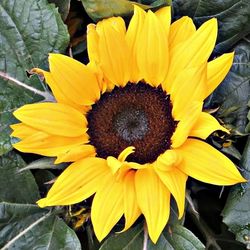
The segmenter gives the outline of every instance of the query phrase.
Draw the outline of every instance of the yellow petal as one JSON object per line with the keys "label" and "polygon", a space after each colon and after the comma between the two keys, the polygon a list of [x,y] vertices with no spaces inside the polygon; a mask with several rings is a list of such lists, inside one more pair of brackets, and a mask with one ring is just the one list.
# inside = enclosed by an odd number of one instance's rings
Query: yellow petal
{"label": "yellow petal", "polygon": [[100,89],[96,77],[90,69],[85,65],[69,57],[59,54],[50,54],[49,59],[50,71],[55,83],[62,93],[75,103],[82,105],[91,105],[95,103],[99,99],[100,95]]}
{"label": "yellow petal", "polygon": [[98,48],[99,38],[98,34],[96,31],[96,25],[91,23],[87,27],[87,47],[88,55],[90,62],[100,63],[99,62],[99,46]]}
{"label": "yellow petal", "polygon": [[23,139],[37,132],[39,132],[39,131],[33,128],[22,123],[20,123],[11,125],[10,126],[13,131],[11,134],[11,136],[16,137],[20,139]]}
{"label": "yellow petal", "polygon": [[[92,61],[88,63],[87,66],[95,75],[98,81],[99,87],[102,94],[106,92],[107,88],[107,83],[104,79],[104,76],[102,71],[99,65],[99,64],[94,61]],[[112,89],[115,87],[113,84]]]}
{"label": "yellow petal", "polygon": [[180,43],[173,47],[173,48],[170,52],[170,58],[172,59],[169,65],[169,69],[167,79],[167,83],[171,83],[172,81],[177,75],[180,72],[185,68],[189,68],[199,66],[207,61],[214,47],[217,35],[217,21],[214,17],[203,24],[189,39],[184,42]]}
{"label": "yellow petal", "polygon": [[70,104],[73,102],[71,100],[67,98],[57,85],[52,76],[51,73],[41,69],[37,68],[33,68],[30,72],[36,74],[38,74],[44,77],[46,81],[47,85],[48,84],[52,91],[54,96],[58,102],[71,105]]}
{"label": "yellow petal", "polygon": [[104,73],[107,78],[114,84],[120,86],[125,86],[129,80],[130,74],[129,56],[128,51],[129,53],[128,47],[125,40],[125,24],[122,18],[118,17],[114,17],[107,19],[105,19],[97,23],[96,29],[99,36],[99,46],[100,66]]}
{"label": "yellow petal", "polygon": [[187,110],[186,108],[186,113],[178,123],[175,131],[171,139],[172,141],[172,147],[175,148],[176,148],[183,144],[189,135],[190,131],[198,119],[200,114],[202,110],[202,102],[193,102],[193,104],[192,102]]}
{"label": "yellow petal", "polygon": [[146,12],[138,6],[134,5],[134,14],[129,24],[128,29],[126,33],[126,41],[128,45],[129,50],[130,66],[132,70],[131,71],[130,81],[133,82],[137,82],[142,79],[141,78],[139,70],[137,63],[136,55],[137,51],[137,47],[142,45],[139,43],[139,39],[140,35],[142,29],[146,14]]}
{"label": "yellow petal", "polygon": [[126,148],[119,154],[118,159],[119,161],[124,162],[128,156],[132,153],[134,153],[135,149],[135,147],[131,146],[130,146]]}
{"label": "yellow petal", "polygon": [[69,151],[76,146],[83,144],[88,142],[88,136],[87,134],[77,137],[69,137],[57,136],[49,135],[46,133],[39,131],[26,136],[22,141],[21,141],[13,145],[16,149],[22,152],[40,154],[40,155],[51,156],[57,156],[63,154],[64,154]]}
{"label": "yellow petal", "polygon": [[105,183],[98,189],[93,201],[92,206],[91,213],[91,217],[94,230],[96,236],[99,241],[103,240],[108,234],[113,227],[119,220],[124,212],[124,205],[123,186],[123,182],[116,182],[115,178],[110,174],[109,177],[105,179]]}
{"label": "yellow petal", "polygon": [[208,63],[207,72],[207,83],[208,89],[205,97],[209,96],[215,89],[223,80],[229,71],[232,65],[234,56],[234,52],[230,53],[224,54],[223,55]]}
{"label": "yellow petal", "polygon": [[162,182],[163,182],[175,199],[178,207],[179,213],[179,219],[183,216],[184,212],[185,204],[185,193],[186,187],[187,175],[178,169],[176,168],[172,168],[172,170],[168,171],[162,171],[157,168],[155,168],[155,170]]}
{"label": "yellow petal", "polygon": [[146,82],[153,86],[157,86],[162,83],[166,76],[168,68],[168,43],[164,28],[162,24],[155,14],[148,10],[142,29],[141,33],[139,38],[140,46],[137,46],[137,60],[140,71]]}
{"label": "yellow petal", "polygon": [[41,75],[45,78],[46,82],[49,86],[50,87],[57,102],[61,103],[66,104],[79,110],[80,111],[85,113],[88,109],[88,107],[84,105],[80,105],[74,102],[70,96],[65,93],[62,92],[62,87],[61,89],[59,84],[59,87],[53,78],[51,73],[38,68],[34,68],[29,72],[32,73],[33,73]]}
{"label": "yellow petal", "polygon": [[185,16],[172,23],[170,27],[169,40],[169,47],[172,48],[178,44],[187,40],[188,39],[195,33],[196,29],[194,24],[193,23],[192,19],[186,16]]}
{"label": "yellow petal", "polygon": [[142,169],[150,167],[150,163],[142,164],[141,164],[134,162],[126,162],[126,164],[130,169],[134,169],[139,170],[137,169]]}
{"label": "yellow petal", "polygon": [[241,175],[233,163],[225,156],[217,150],[211,146],[204,142],[194,139],[188,139],[181,147],[177,149],[177,153],[181,154],[182,160],[178,167],[182,171],[188,175],[198,180],[208,183],[218,185],[232,185],[237,183],[246,181]]}
{"label": "yellow petal", "polygon": [[53,135],[59,135],[67,137],[74,137],[84,135],[87,129],[87,121],[84,115],[75,109],[67,105],[59,103],[39,103],[35,104],[28,104],[23,106],[14,112],[14,116],[25,124],[34,128]]}
{"label": "yellow petal", "polygon": [[58,164],[62,162],[74,162],[81,159],[88,157],[95,156],[96,154],[95,148],[91,145],[79,145],[75,147],[73,147],[64,153],[58,156],[55,162],[55,164]]}
{"label": "yellow petal", "polygon": [[41,199],[37,202],[40,207],[60,205],[68,205],[78,203],[89,197],[94,194],[102,183],[103,178],[106,176],[109,171],[106,165],[106,160],[100,158],[90,157],[76,162],[72,164],[68,167],[64,171],[57,179],[49,191],[46,198]]}
{"label": "yellow petal", "polygon": [[[134,149],[136,149],[132,146],[130,146],[126,148],[119,154],[118,159],[112,156],[107,157],[107,163],[111,170],[112,174],[114,174],[121,168],[126,167],[122,170],[122,172],[126,173],[127,169],[129,167],[124,165],[128,165],[125,161],[128,155],[129,155],[134,152]],[[120,174],[117,176],[121,177]],[[123,171],[124,170],[125,170],[125,172]],[[127,164],[123,164],[125,163]],[[122,175],[123,177],[123,174]]]}
{"label": "yellow petal", "polygon": [[135,171],[129,171],[123,180],[124,196],[124,210],[125,222],[125,226],[122,232],[126,231],[127,229],[131,227],[140,215],[141,213],[137,203],[136,193],[135,186]]}
{"label": "yellow petal", "polygon": [[174,151],[176,150],[168,150],[163,153],[164,154],[159,155],[157,159],[153,164],[155,169],[158,169],[160,171],[168,171],[172,170],[172,169],[176,163],[178,163],[180,159],[179,160],[179,155]]}
{"label": "yellow petal", "polygon": [[166,6],[166,7],[161,8],[155,12],[155,13],[157,17],[163,25],[163,26],[165,30],[165,35],[168,37],[170,27],[171,19],[171,8],[170,6]]}
{"label": "yellow petal", "polygon": [[171,94],[170,97],[173,104],[173,108],[172,113],[176,120],[178,120],[185,115],[186,109],[190,102],[195,101],[203,101],[207,91],[206,86],[207,66],[208,65],[204,64],[197,67],[185,69],[174,79],[171,86],[168,87],[172,88],[166,91]]}
{"label": "yellow petal", "polygon": [[219,123],[214,117],[209,114],[205,112],[200,113],[200,114],[198,119],[192,128],[189,134],[189,136],[197,137],[202,139],[206,139],[210,134],[217,130],[221,130],[227,133],[229,133],[229,131],[225,128],[219,124]]}
{"label": "yellow petal", "polygon": [[123,166],[123,162],[119,161],[119,160],[112,156],[108,156],[110,157],[107,157],[107,165],[109,166],[112,173],[113,174],[114,174]]}
{"label": "yellow petal", "polygon": [[149,168],[137,170],[135,178],[135,182],[137,199],[139,207],[141,211],[144,215],[147,223],[149,235],[152,241],[156,243],[169,218],[170,206],[170,193],[165,186],[161,181],[153,169]]}

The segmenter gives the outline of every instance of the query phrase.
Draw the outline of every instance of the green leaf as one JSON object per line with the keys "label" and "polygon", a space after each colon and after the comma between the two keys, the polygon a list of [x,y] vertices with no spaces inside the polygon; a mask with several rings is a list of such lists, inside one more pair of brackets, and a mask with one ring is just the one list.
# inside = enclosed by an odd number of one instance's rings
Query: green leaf
{"label": "green leaf", "polygon": [[127,250],[138,249],[142,249],[143,239],[143,228],[142,224],[140,224],[133,228],[132,228],[125,232],[120,234],[116,234],[109,237],[107,239],[100,248],[99,250],[117,250],[119,246],[119,249],[122,250]]}
{"label": "green leaf", "polygon": [[50,158],[44,157],[42,158],[32,162],[23,168],[18,171],[21,172],[26,170],[35,169],[63,169],[68,165],[67,163],[55,164],[54,165],[55,158]]}
{"label": "green leaf", "polygon": [[173,5],[175,17],[176,18],[187,15],[194,19],[195,23],[199,25],[209,19],[215,16],[218,20],[219,26],[219,31],[216,48],[217,52],[222,53],[226,52],[229,49],[248,34],[250,33],[250,27],[249,23],[250,15],[250,7],[249,0],[229,0],[225,1],[217,0],[188,0],[190,1],[182,0],[173,0]]}
{"label": "green leaf", "polygon": [[0,201],[12,202],[17,203],[34,203],[40,198],[38,188],[36,184],[33,176],[30,171],[18,172],[18,170],[26,165],[20,156],[13,152],[10,152],[4,156],[0,157]]}
{"label": "green leaf", "polygon": [[249,108],[247,104],[249,100],[250,87],[249,83],[250,77],[250,42],[244,41],[235,47],[235,56],[233,65],[230,71],[225,79],[208,99],[205,105],[212,106],[216,106],[220,107],[217,116],[222,119],[226,126],[233,129],[234,134],[245,134],[245,129],[248,121],[247,116]]}
{"label": "green leaf", "polygon": [[[180,225],[176,225],[172,226],[167,226],[163,233],[158,240],[156,244],[154,244],[148,239],[148,245],[147,250],[180,250],[184,249],[197,250],[202,250],[206,248],[204,246],[195,235],[187,229]],[[135,227],[123,233],[110,236],[103,244],[100,248],[100,250],[126,250],[143,249],[144,233],[142,224],[140,224]]]}
{"label": "green leaf", "polygon": [[70,0],[48,0],[49,3],[53,3],[57,6],[55,7],[58,7],[59,13],[60,13],[63,20],[66,20],[67,17],[69,12],[70,6]]}
{"label": "green leaf", "polygon": [[62,249],[70,249],[81,250],[81,245],[74,231],[67,226],[62,220],[47,210],[38,208],[37,206],[26,204],[20,204],[0,203],[0,246],[2,250],[11,250],[18,249],[22,250],[31,249],[45,249],[49,250]]}
{"label": "green leaf", "polygon": [[[69,41],[69,37],[66,26],[64,25],[58,12],[54,5],[48,4],[46,0],[1,0],[0,5],[0,71],[5,72],[9,75],[33,87],[43,89],[45,88],[36,76],[28,78],[26,72],[34,67],[45,67],[47,61],[48,53],[53,51],[56,52],[64,51]],[[9,135],[10,131],[9,124],[16,122],[11,113],[17,108],[27,103],[31,103],[43,99],[32,92],[16,86],[11,82],[0,78],[0,156],[12,149]]]}
{"label": "green leaf", "polygon": [[137,1],[135,2],[141,3],[147,5],[155,6],[159,6],[164,4],[171,5],[172,1],[173,0],[140,0],[142,1]]}
{"label": "green leaf", "polygon": [[[20,156],[13,152],[9,152],[0,158],[0,187],[1,185],[0,194],[0,247],[2,250],[21,249],[52,249],[50,250],[59,249],[81,249],[79,241],[73,230],[72,230],[58,217],[45,209],[42,209],[35,205],[27,204],[28,203],[35,203],[40,197],[37,185],[33,176],[29,170],[27,170],[22,172],[18,171],[26,165]],[[53,179],[53,175],[46,174],[45,172],[41,173],[37,172],[41,181],[47,180],[46,178]],[[47,192],[45,189],[43,192]]]}
{"label": "green leaf", "polygon": [[95,21],[97,21],[101,19],[113,16],[123,16],[127,15],[132,14],[133,10],[133,2],[126,0],[110,0],[107,4],[107,1],[103,0],[81,0],[82,3],[86,11],[91,18]]}
{"label": "green leaf", "polygon": [[[250,183],[240,184],[234,187],[230,193],[227,200],[226,205],[222,213],[223,217],[223,221],[229,228],[229,230],[236,234],[236,239],[241,242],[245,243],[246,245],[249,244],[249,240],[250,230],[250,211],[249,207],[250,195]],[[250,137],[249,135],[247,143],[244,150],[240,166],[243,170],[243,174],[246,179],[250,179]]]}
{"label": "green leaf", "polygon": [[183,226],[179,225],[175,225],[174,227],[171,227],[171,234],[164,232],[166,233],[164,233],[167,239],[175,250],[187,249],[200,250],[205,249],[205,247],[200,241],[193,233]]}
{"label": "green leaf", "polygon": [[152,1],[147,1],[152,5],[147,5],[139,3],[142,1],[117,0],[111,0],[107,2],[106,0],[81,0],[82,3],[86,11],[91,18],[95,21],[97,21],[101,19],[113,16],[127,16],[132,15],[134,8],[134,4],[138,5],[144,9],[148,9],[155,8],[166,5],[166,4],[170,4],[171,1],[162,0]]}
{"label": "green leaf", "polygon": [[[248,123],[245,130],[247,132],[245,133],[250,133],[250,111],[249,109],[247,117],[248,121]],[[248,109],[250,106],[250,99],[248,103]]]}

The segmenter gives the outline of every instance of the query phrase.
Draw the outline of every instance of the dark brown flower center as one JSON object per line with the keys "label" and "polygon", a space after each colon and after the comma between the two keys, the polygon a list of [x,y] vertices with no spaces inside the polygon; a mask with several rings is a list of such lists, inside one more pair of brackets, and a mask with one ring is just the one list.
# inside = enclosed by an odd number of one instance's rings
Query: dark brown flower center
{"label": "dark brown flower center", "polygon": [[133,84],[129,83],[124,87],[116,87],[110,92],[104,93],[96,104],[94,104],[87,115],[88,125],[88,133],[90,137],[90,143],[96,148],[97,156],[104,158],[111,156],[117,157],[127,146],[135,146],[135,152],[128,157],[127,160],[136,162],[142,164],[155,161],[157,157],[171,146],[171,136],[175,130],[176,124],[171,115],[172,107],[169,96],[160,88],[155,88],[143,83]]}

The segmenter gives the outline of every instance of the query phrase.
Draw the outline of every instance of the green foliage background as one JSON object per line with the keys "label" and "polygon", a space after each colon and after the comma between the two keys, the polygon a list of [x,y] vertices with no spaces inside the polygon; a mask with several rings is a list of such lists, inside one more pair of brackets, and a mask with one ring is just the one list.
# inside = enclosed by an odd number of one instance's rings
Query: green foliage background
{"label": "green foliage background", "polygon": [[[11,113],[16,109],[24,104],[40,101],[41,97],[0,77],[0,238],[0,249],[46,249],[127,250],[142,249],[144,237],[143,226],[141,222],[123,234],[111,234],[104,242],[98,243],[95,238],[89,220],[76,230],[72,230],[76,219],[70,217],[68,208],[41,209],[34,205],[37,200],[47,192],[45,182],[49,181],[59,174],[65,165],[55,166],[52,159],[40,158],[34,162],[37,157],[24,155],[12,150],[9,125],[16,122]],[[132,16],[134,2],[125,0],[113,0],[109,1],[99,0],[70,0],[0,0],[0,71],[4,72],[22,82],[43,91],[48,89],[36,76],[28,77],[27,71],[35,67],[47,68],[47,57],[49,52],[69,53],[69,47],[75,57],[82,61],[86,61],[86,25],[90,22],[95,22],[103,18],[115,15],[122,15],[127,21]],[[136,2],[145,9],[156,9],[164,5],[172,5],[173,19],[177,19],[184,15],[190,16],[198,27],[205,21],[213,17],[217,17],[219,24],[219,34],[212,58],[226,52],[235,51],[235,57],[233,67],[224,81],[206,101],[205,108],[217,110],[215,116],[229,128],[233,131],[228,138],[221,138],[216,134],[209,137],[208,142],[215,146],[230,157],[240,168],[245,178],[250,178],[250,120],[249,105],[250,81],[250,4],[249,0],[173,0],[172,2],[163,0],[145,0]],[[226,188],[219,199],[220,189],[191,180],[189,187],[190,193],[186,216],[183,220],[177,221],[174,202],[172,202],[171,219],[156,245],[148,241],[148,250],[181,249],[219,249],[241,249],[250,248],[250,183],[237,185],[230,190]],[[215,225],[210,220],[214,215],[217,219]],[[195,209],[199,211],[200,215],[196,213]]]}

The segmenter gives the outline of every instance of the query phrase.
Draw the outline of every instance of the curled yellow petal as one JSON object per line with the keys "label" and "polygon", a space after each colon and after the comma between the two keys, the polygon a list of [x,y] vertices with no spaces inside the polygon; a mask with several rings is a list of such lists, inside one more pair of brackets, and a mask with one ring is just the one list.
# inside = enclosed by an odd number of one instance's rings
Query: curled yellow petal
{"label": "curled yellow petal", "polygon": [[124,162],[128,156],[132,153],[134,153],[135,149],[135,147],[131,146],[128,147],[121,152],[118,157],[118,160],[122,162]]}
{"label": "curled yellow petal", "polygon": [[116,173],[121,169],[120,174],[119,172],[118,177],[123,177],[124,173],[126,173],[128,169],[132,168],[137,169],[141,167],[141,164],[140,164],[133,162],[127,162],[125,161],[128,156],[132,153],[134,153],[135,147],[131,146],[130,146],[125,149],[119,154],[118,159],[112,156],[107,157],[107,163],[110,168],[112,173],[114,174]]}
{"label": "curled yellow petal", "polygon": [[108,156],[110,157],[107,157],[107,164],[110,168],[113,175],[114,174],[124,165],[123,162],[119,161],[119,160],[112,156]]}
{"label": "curled yellow petal", "polygon": [[159,155],[157,159],[153,164],[154,168],[159,170],[160,171],[170,171],[174,166],[176,164],[180,161],[179,156],[174,150],[168,150],[163,153],[164,154]]}

